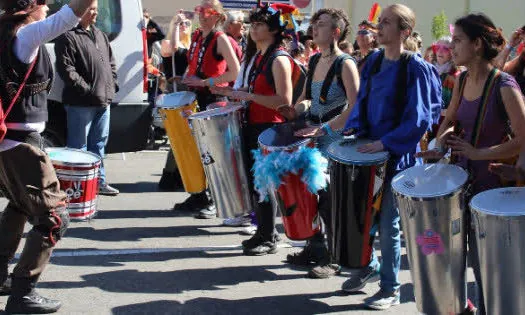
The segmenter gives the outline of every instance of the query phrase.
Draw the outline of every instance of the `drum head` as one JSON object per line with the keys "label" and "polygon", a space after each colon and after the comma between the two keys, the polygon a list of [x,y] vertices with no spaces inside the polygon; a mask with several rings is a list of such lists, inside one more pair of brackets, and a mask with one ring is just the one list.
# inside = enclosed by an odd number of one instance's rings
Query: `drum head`
{"label": "drum head", "polygon": [[46,148],[45,150],[48,155],[53,162],[57,162],[61,164],[79,165],[80,164],[96,164],[101,160],[99,156],[93,153],[80,150],[76,149],[64,148]]}
{"label": "drum head", "polygon": [[220,116],[224,116],[239,110],[244,106],[236,104],[232,105],[228,105],[223,107],[212,109],[193,114],[189,117],[190,120],[201,119],[209,119],[213,117]]}
{"label": "drum head", "polygon": [[427,164],[412,167],[398,174],[392,181],[392,186],[393,190],[402,195],[413,198],[427,198],[447,196],[456,192],[464,186],[468,179],[468,174],[460,167],[454,165],[444,164]]}
{"label": "drum head", "polygon": [[491,215],[506,216],[525,216],[525,187],[509,187],[507,188],[502,188],[490,190],[478,194],[470,201],[470,206],[472,210]]}
{"label": "drum head", "polygon": [[381,164],[387,161],[389,157],[389,153],[385,151],[372,154],[362,153],[358,152],[357,148],[365,144],[371,143],[374,141],[363,139],[358,139],[346,140],[342,140],[336,141],[330,144],[327,151],[327,155],[330,159],[343,164],[352,165],[364,166]]}
{"label": "drum head", "polygon": [[286,150],[296,148],[307,144],[312,141],[311,139],[302,137],[298,137],[293,134],[297,131],[307,126],[304,123],[291,122],[293,123],[287,123],[279,124],[273,127],[267,129],[260,134],[258,138],[259,145],[263,148],[271,151],[278,150]]}
{"label": "drum head", "polygon": [[196,99],[196,94],[192,92],[185,91],[181,92],[177,92],[169,94],[165,94],[158,97],[156,101],[156,106],[165,109],[175,109],[184,106],[192,104]]}

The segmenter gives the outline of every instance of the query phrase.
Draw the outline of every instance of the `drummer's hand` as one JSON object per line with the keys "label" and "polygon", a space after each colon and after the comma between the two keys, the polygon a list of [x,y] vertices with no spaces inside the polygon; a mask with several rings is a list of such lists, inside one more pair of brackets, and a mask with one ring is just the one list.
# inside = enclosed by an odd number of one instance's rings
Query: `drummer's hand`
{"label": "drummer's hand", "polygon": [[513,165],[504,164],[498,163],[491,163],[489,166],[489,171],[499,176],[504,180],[511,181],[525,181],[525,170]]}
{"label": "drummer's hand", "polygon": [[361,153],[369,153],[367,154],[377,153],[383,151],[384,151],[384,147],[383,143],[379,140],[376,141],[368,144],[366,144],[359,147],[358,147],[357,151]]}
{"label": "drummer's hand", "polygon": [[479,151],[475,148],[469,143],[461,138],[455,135],[451,135],[449,141],[448,139],[447,144],[452,150],[452,156],[459,156],[467,158],[470,160],[475,160],[479,159]]}
{"label": "drummer's hand", "polygon": [[206,80],[203,80],[195,76],[190,76],[192,77],[187,77],[182,80],[182,83],[192,87],[204,87],[208,86]]}
{"label": "drummer's hand", "polygon": [[294,133],[295,136],[300,137],[320,137],[326,135],[326,132],[321,128],[317,126],[312,126],[314,127],[309,127],[298,130]]}
{"label": "drummer's hand", "polygon": [[442,159],[445,155],[445,153],[440,151],[437,149],[432,149],[434,150],[430,150],[419,152],[418,151],[415,155],[416,158],[422,158],[426,160],[438,160]]}
{"label": "drummer's hand", "polygon": [[239,100],[252,101],[253,99],[253,94],[248,92],[236,90],[237,91],[232,91],[231,96],[233,98]]}
{"label": "drummer's hand", "polygon": [[297,114],[294,107],[292,106],[286,105],[282,105],[277,108],[277,111],[288,120],[294,120],[297,116]]}
{"label": "drummer's hand", "polygon": [[212,94],[216,94],[225,96],[230,97],[232,96],[233,88],[228,86],[226,87],[220,87],[214,86],[209,88]]}

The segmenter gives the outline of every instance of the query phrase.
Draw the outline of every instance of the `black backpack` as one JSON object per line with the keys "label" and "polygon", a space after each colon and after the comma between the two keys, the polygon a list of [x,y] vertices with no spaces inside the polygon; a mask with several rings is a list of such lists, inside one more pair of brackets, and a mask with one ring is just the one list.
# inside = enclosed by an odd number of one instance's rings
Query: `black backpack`
{"label": "black backpack", "polygon": [[[401,121],[403,112],[406,105],[407,89],[408,68],[408,64],[414,53],[405,50],[400,57],[400,70],[396,79],[397,83],[395,100],[396,112],[399,113],[397,119],[399,124]],[[370,74],[367,82],[365,99],[360,104],[360,114],[361,125],[364,130],[367,130],[368,126],[367,111],[371,88],[371,81],[373,76],[379,72],[384,58],[384,50],[381,51],[371,67]]]}
{"label": "black backpack", "polygon": [[273,60],[278,57],[282,56],[286,56],[293,60],[294,64],[292,71],[292,83],[293,91],[292,104],[295,104],[298,99],[302,94],[306,79],[306,70],[304,66],[300,64],[294,59],[286,51],[282,50],[276,50],[269,58],[266,68],[265,73],[266,78],[269,84],[275,89],[275,83],[273,78],[272,67]]}

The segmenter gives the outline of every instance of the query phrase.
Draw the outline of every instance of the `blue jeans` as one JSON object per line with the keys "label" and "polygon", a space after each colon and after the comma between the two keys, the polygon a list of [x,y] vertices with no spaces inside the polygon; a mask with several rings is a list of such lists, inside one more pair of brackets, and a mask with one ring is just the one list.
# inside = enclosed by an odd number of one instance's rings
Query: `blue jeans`
{"label": "blue jeans", "polygon": [[67,117],[67,147],[89,151],[101,157],[101,165],[99,175],[99,182],[106,185],[106,179],[103,159],[105,147],[108,141],[110,121],[110,107],[101,107],[69,106],[65,106]]}
{"label": "blue jeans", "polygon": [[394,198],[391,187],[391,181],[395,172],[387,171],[380,213],[380,224],[379,228],[380,242],[380,246],[382,258],[382,262],[380,264],[377,256],[373,250],[372,254],[372,258],[369,266],[380,270],[380,288],[388,292],[400,289],[399,274],[401,262],[400,219],[399,210],[395,207]]}

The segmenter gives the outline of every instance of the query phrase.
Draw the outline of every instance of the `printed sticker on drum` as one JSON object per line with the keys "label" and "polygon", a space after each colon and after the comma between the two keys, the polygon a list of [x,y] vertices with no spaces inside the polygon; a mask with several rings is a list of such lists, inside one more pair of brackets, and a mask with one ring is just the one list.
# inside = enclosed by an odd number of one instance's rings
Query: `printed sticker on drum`
{"label": "printed sticker on drum", "polygon": [[212,164],[216,162],[215,161],[209,152],[204,153],[201,157],[203,164],[203,165],[207,166]]}
{"label": "printed sticker on drum", "polygon": [[422,253],[426,256],[430,255],[434,253],[438,255],[443,253],[445,249],[444,246],[441,235],[430,229],[428,229],[421,235],[417,236],[416,241],[420,248]]}

